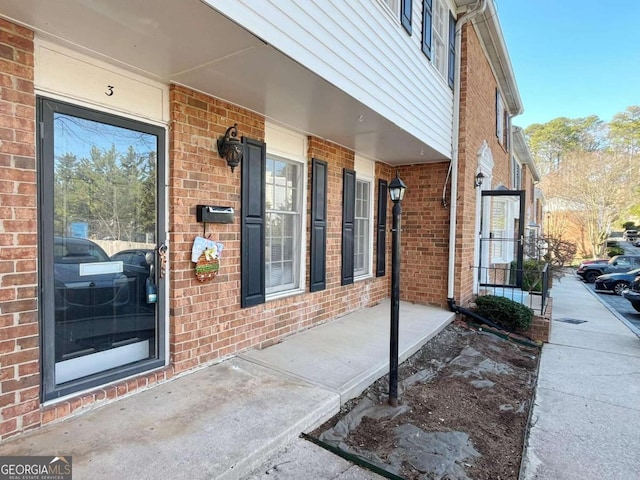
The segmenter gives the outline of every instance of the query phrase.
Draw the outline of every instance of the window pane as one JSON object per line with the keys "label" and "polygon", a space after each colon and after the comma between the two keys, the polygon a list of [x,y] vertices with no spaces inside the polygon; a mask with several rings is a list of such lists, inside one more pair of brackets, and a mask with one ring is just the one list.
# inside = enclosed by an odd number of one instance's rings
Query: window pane
{"label": "window pane", "polygon": [[445,39],[447,36],[447,10],[444,4],[441,0],[434,0],[433,5],[433,62],[437,70],[444,76],[447,74],[447,59],[448,61]]}
{"label": "window pane", "polygon": [[300,203],[301,179],[302,166],[296,162],[271,156],[267,161],[266,192],[267,198],[266,211],[266,272],[265,276],[267,293],[273,293],[298,288],[299,257],[300,253],[296,246],[300,243],[301,231],[301,212],[299,208]]}
{"label": "window pane", "polygon": [[357,276],[366,275],[370,273],[369,265],[371,236],[370,235],[370,183],[362,180],[356,180],[355,216],[354,229],[354,274]]}

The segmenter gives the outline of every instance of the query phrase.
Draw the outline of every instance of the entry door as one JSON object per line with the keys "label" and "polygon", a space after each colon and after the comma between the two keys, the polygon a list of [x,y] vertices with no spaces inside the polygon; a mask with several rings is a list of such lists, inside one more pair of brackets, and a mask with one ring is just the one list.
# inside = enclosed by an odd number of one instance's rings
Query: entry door
{"label": "entry door", "polygon": [[525,192],[521,190],[482,190],[480,245],[480,263],[478,271],[480,286],[509,286],[521,288],[523,275],[524,220]]}
{"label": "entry door", "polygon": [[164,363],[163,280],[158,263],[158,249],[163,243],[163,189],[159,188],[158,178],[163,178],[165,133],[163,128],[44,98],[38,98],[39,153],[41,298],[43,370],[43,398],[50,399],[159,366]]}

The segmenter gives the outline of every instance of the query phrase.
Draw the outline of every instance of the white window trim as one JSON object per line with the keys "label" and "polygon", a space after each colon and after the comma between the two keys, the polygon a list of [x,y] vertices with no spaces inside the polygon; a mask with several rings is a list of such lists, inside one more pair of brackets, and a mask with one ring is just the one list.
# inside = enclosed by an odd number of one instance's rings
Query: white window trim
{"label": "white window trim", "polygon": [[398,23],[400,23],[400,12],[401,0],[378,0],[382,6],[389,14],[393,16],[394,20]]}
{"label": "white window trim", "polygon": [[[448,42],[449,16],[447,15],[450,11],[447,3],[443,0],[433,0],[432,7],[432,44],[431,63],[440,76],[446,81],[448,81]],[[442,30],[440,33],[437,29],[437,19],[441,20]],[[440,42],[441,50],[439,55],[437,42]],[[439,60],[441,64],[440,68],[436,61]],[[442,18],[440,19],[440,13],[442,13]]]}
{"label": "white window trim", "polygon": [[369,186],[369,208],[368,217],[369,221],[368,236],[368,249],[367,268],[368,272],[359,275],[354,273],[354,281],[362,280],[373,276],[373,228],[373,197],[374,183],[375,179],[367,176],[358,175],[356,171],[356,182],[366,182]]}
{"label": "white window trim", "polygon": [[522,166],[519,162],[515,156],[512,156],[512,188],[515,190],[522,190]]}
{"label": "white window trim", "polygon": [[501,93],[497,89],[496,94],[496,134],[499,144],[502,145],[504,144],[504,134],[505,124],[504,126],[505,113],[504,104]]}
{"label": "white window trim", "polygon": [[504,204],[504,216],[505,228],[498,231],[503,232],[502,236],[500,237],[506,239],[499,243],[501,256],[493,258],[493,247],[490,251],[490,264],[507,264],[514,260],[515,256],[514,255],[513,248],[508,248],[514,246],[514,242],[508,239],[514,238],[515,202],[510,199],[496,197],[492,199],[494,203],[499,203]]}
{"label": "white window trim", "polygon": [[267,157],[271,155],[299,163],[302,170],[300,177],[301,185],[299,189],[301,218],[300,233],[299,265],[298,286],[292,289],[265,294],[265,301],[268,302],[306,292],[306,250],[307,240],[306,236],[307,226],[307,202],[308,178],[307,145],[308,141],[306,136],[267,121],[265,125],[265,141],[267,148]]}

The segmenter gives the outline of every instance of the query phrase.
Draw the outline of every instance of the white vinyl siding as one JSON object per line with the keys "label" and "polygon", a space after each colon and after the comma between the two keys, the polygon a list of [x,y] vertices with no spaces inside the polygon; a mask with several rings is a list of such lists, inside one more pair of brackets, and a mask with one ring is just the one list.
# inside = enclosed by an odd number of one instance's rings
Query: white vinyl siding
{"label": "white vinyl siding", "polygon": [[[252,0],[203,0],[208,4],[329,83],[418,139],[450,159],[452,138],[453,93],[421,51],[421,35],[408,35],[398,20],[391,18],[388,7],[380,1],[348,2],[341,0],[266,0],[259,2]],[[422,16],[421,2],[413,1],[413,25],[420,25]],[[447,6],[445,12],[456,10],[452,1],[439,0]],[[443,20],[448,23],[447,14]]]}

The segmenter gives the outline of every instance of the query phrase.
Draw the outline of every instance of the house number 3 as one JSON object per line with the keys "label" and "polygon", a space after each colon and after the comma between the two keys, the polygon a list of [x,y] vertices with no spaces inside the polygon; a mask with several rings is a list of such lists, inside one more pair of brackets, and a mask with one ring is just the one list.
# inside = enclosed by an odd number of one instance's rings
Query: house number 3
{"label": "house number 3", "polygon": [[106,96],[112,96],[114,93],[114,86],[107,85],[107,91],[105,93]]}

